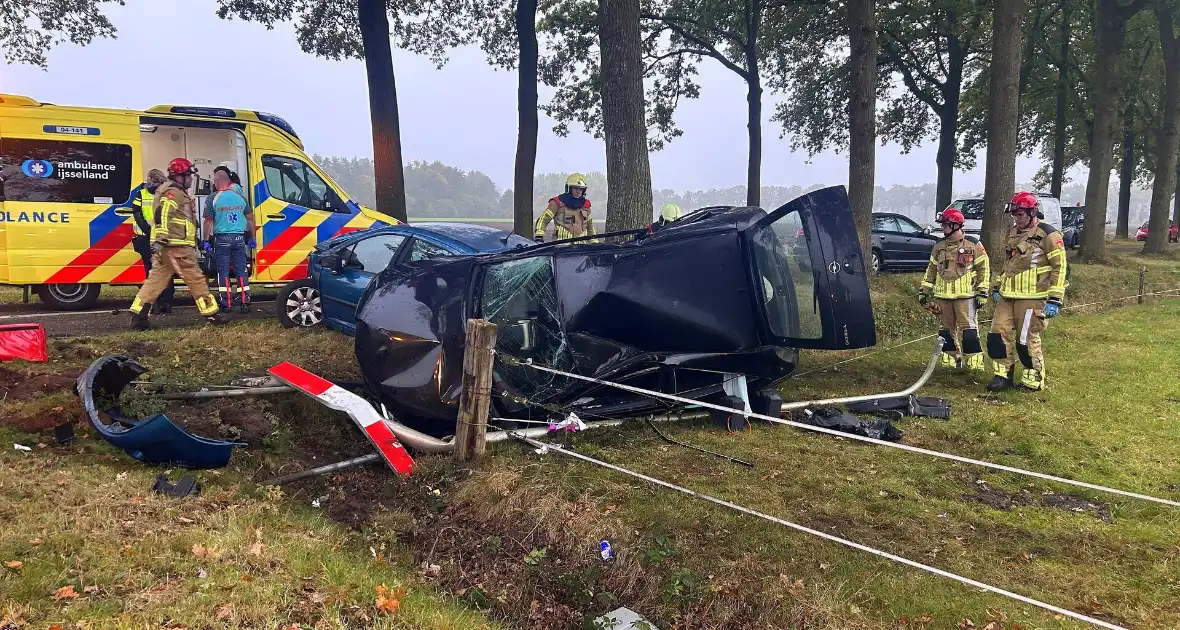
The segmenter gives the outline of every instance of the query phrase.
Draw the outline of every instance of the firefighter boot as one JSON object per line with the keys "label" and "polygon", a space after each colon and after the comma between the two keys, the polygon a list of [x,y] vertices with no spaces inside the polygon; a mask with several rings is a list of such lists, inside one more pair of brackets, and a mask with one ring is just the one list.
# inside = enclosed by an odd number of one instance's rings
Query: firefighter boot
{"label": "firefighter boot", "polygon": [[1019,384],[1021,389],[1033,391],[1039,391],[1044,389],[1045,374],[1043,368],[1039,370],[1028,368],[1022,370],[1021,378]]}
{"label": "firefighter boot", "polygon": [[987,391],[992,392],[998,392],[1012,387],[1013,368],[997,365],[995,375],[992,381],[986,387]]}
{"label": "firefighter boot", "polygon": [[217,325],[229,323],[232,320],[224,313],[219,311],[207,317],[209,323]]}
{"label": "firefighter boot", "polygon": [[150,329],[149,314],[151,308],[151,304],[144,304],[139,312],[131,312],[130,325],[131,329],[139,331],[145,331]]}
{"label": "firefighter boot", "polygon": [[945,368],[954,368],[959,367],[959,357],[943,351],[940,358],[940,365]]}

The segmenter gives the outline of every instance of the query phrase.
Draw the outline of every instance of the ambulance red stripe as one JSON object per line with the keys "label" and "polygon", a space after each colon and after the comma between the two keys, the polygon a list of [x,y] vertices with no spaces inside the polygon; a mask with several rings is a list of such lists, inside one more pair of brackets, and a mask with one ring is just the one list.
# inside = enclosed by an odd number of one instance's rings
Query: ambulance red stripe
{"label": "ambulance red stripe", "polygon": [[132,242],[133,228],[128,223],[118,226],[92,246],[46,280],[46,284],[66,284],[82,282],[88,275]]}
{"label": "ambulance red stripe", "polygon": [[299,243],[310,233],[315,230],[315,226],[293,226],[288,228],[276,237],[261,250],[257,254],[257,274],[274,265],[284,255]]}

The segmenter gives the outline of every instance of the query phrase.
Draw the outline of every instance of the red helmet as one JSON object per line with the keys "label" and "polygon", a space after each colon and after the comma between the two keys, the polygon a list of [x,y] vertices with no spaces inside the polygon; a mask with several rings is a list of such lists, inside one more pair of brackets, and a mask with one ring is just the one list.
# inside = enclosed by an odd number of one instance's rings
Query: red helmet
{"label": "red helmet", "polygon": [[177,157],[170,161],[167,169],[169,176],[192,174],[196,173],[197,169],[193,165],[188,159],[181,157]]}
{"label": "red helmet", "polygon": [[1037,208],[1038,204],[1038,199],[1034,194],[1027,192],[1019,192],[1013,196],[1012,200],[1007,210],[1009,212],[1016,208],[1031,210]]}
{"label": "red helmet", "polygon": [[957,223],[961,225],[965,223],[965,218],[960,210],[953,208],[949,208],[940,213],[936,221],[937,223]]}

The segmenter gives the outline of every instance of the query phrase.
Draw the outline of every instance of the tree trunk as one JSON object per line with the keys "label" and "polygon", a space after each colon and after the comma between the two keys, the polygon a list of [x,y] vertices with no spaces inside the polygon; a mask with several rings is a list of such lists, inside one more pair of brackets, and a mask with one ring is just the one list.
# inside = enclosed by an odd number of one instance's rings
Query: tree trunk
{"label": "tree trunk", "polygon": [[1165,88],[1161,98],[1162,124],[1157,136],[1156,166],[1150,210],[1148,234],[1144,244],[1143,253],[1163,253],[1167,251],[1169,227],[1169,212],[1172,196],[1176,187],[1176,174],[1180,137],[1180,42],[1175,33],[1172,11],[1166,5],[1156,8],[1165,68]]}
{"label": "tree trunk", "polygon": [[1107,210],[1109,181],[1113,164],[1114,137],[1120,91],[1120,59],[1125,40],[1126,17],[1121,11],[1117,0],[1097,0],[1095,59],[1094,112],[1093,137],[1091,145],[1086,195],[1085,224],[1091,229],[1083,229],[1080,257],[1093,260],[1105,260],[1105,229]]}
{"label": "tree trunk", "polygon": [[1051,194],[1060,200],[1062,193],[1066,144],[1067,138],[1066,109],[1068,90],[1068,68],[1067,63],[1069,52],[1069,42],[1071,30],[1071,24],[1069,11],[1063,9],[1060,30],[1061,43],[1060,48],[1060,63],[1058,69],[1058,82],[1056,94],[1056,116],[1054,134],[1054,148],[1051,181]]}
{"label": "tree trunk", "polygon": [[513,232],[530,239],[533,234],[533,185],[538,139],[538,45],[536,29],[537,0],[518,0],[516,8],[516,25],[519,55],[518,70],[518,140],[515,165],[513,198],[514,216]]}
{"label": "tree trunk", "polygon": [[940,120],[939,140],[936,157],[937,175],[936,212],[941,212],[952,202],[955,161],[958,149],[957,138],[959,110],[963,71],[966,55],[961,43],[952,37],[948,39],[948,78],[942,89],[944,103],[937,113]]}
{"label": "tree trunk", "polygon": [[408,222],[403,171],[399,117],[386,2],[382,0],[359,0],[358,13],[366,68],[373,142],[376,210],[403,222]]}
{"label": "tree trunk", "polygon": [[1133,103],[1128,103],[1124,116],[1123,152],[1120,176],[1119,202],[1116,225],[1116,239],[1129,239],[1129,215],[1135,163],[1134,147],[1136,139],[1134,128],[1134,107]]}
{"label": "tree trunk", "polygon": [[652,190],[647,138],[643,77],[644,70],[640,34],[640,0],[599,0],[599,35],[601,59],[603,127],[606,147],[606,166],[609,191],[607,206],[606,232],[643,227],[652,221],[653,214]]}
{"label": "tree trunk", "polygon": [[849,171],[849,194],[864,261],[869,261],[871,252],[871,230],[875,176],[875,126],[877,71],[877,48],[875,10],[875,0],[850,0],[848,8],[851,65],[849,115],[850,132]]}
{"label": "tree trunk", "polygon": [[760,203],[762,140],[761,123],[762,97],[758,60],[758,34],[761,18],[761,0],[746,0],[746,66],[748,91],[747,95],[748,109],[748,141],[749,145],[747,189],[747,206],[758,207]]}
{"label": "tree trunk", "polygon": [[994,4],[992,54],[989,93],[989,108],[984,201],[985,213],[982,230],[985,247],[993,252],[1003,252],[1006,231],[1004,206],[1015,187],[1015,166],[1017,150],[1019,115],[1019,78],[1021,58],[1021,23],[1026,10],[1026,0],[996,0]]}

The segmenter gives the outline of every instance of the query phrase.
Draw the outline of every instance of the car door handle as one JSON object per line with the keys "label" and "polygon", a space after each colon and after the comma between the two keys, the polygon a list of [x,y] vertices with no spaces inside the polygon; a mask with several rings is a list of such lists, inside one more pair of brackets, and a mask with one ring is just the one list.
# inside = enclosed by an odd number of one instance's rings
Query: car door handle
{"label": "car door handle", "polygon": [[281,220],[286,218],[284,214],[280,213],[276,213],[278,214],[267,214],[266,216],[270,219]]}
{"label": "car door handle", "polygon": [[122,207],[115,210],[115,215],[125,216],[129,216],[133,214],[132,208]]}

